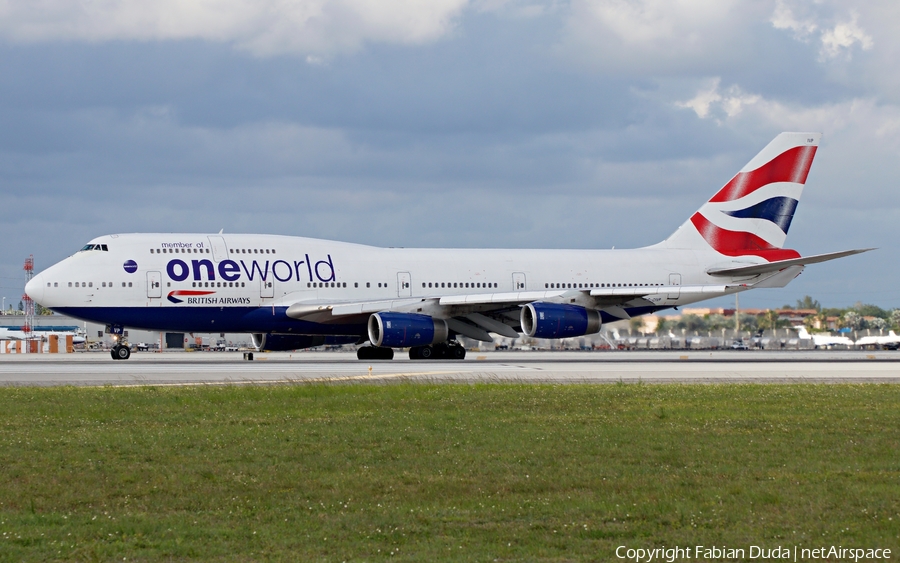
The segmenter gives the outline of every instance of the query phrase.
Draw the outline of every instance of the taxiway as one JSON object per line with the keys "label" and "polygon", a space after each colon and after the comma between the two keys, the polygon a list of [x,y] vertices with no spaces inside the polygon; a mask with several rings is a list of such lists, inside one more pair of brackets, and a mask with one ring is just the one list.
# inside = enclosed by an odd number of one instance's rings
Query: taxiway
{"label": "taxiway", "polygon": [[465,361],[411,361],[401,356],[391,361],[358,361],[351,352],[256,353],[254,361],[245,361],[241,353],[136,353],[128,361],[112,361],[106,353],[5,356],[0,359],[0,385],[9,386],[255,384],[314,382],[383,382],[408,380],[437,382],[648,383],[847,383],[900,383],[900,352],[818,351],[801,352],[737,351],[571,352],[518,351],[514,352],[471,352]]}

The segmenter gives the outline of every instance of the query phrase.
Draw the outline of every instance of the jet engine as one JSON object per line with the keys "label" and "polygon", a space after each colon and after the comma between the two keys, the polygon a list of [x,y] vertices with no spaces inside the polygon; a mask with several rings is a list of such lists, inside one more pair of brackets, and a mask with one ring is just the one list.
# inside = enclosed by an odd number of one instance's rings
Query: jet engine
{"label": "jet engine", "polygon": [[580,336],[599,332],[601,325],[601,319],[599,311],[574,305],[539,302],[533,302],[522,307],[520,320],[523,332],[529,337],[544,338],[564,338]]}
{"label": "jet engine", "polygon": [[370,315],[368,322],[368,333],[371,343],[377,347],[400,347],[423,346],[446,341],[450,335],[446,321],[425,315],[404,313],[380,312]]}
{"label": "jet engine", "polygon": [[349,344],[357,342],[360,338],[349,336],[298,335],[266,334],[255,333],[250,335],[252,343],[259,351],[288,351],[307,348],[324,345],[330,345]]}

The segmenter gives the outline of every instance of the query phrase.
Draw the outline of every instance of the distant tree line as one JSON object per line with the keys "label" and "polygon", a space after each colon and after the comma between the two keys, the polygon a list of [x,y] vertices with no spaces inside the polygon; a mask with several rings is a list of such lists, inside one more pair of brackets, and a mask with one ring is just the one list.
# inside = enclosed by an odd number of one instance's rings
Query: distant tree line
{"label": "distant tree line", "polygon": [[[851,307],[843,308],[823,308],[820,302],[807,295],[797,301],[795,305],[786,304],[779,309],[770,310],[760,316],[740,313],[740,326],[742,330],[753,331],[786,328],[790,327],[790,322],[784,319],[779,319],[780,310],[816,310],[815,314],[805,318],[804,324],[810,332],[827,330],[827,318],[832,317],[837,318],[836,328],[848,328],[854,330],[872,329],[877,330],[900,330],[900,309],[887,310],[875,305],[858,302]],[[656,334],[666,334],[671,331],[701,332],[712,332],[735,328],[735,318],[717,314],[700,315],[686,314],[676,321],[660,318],[656,330]]]}

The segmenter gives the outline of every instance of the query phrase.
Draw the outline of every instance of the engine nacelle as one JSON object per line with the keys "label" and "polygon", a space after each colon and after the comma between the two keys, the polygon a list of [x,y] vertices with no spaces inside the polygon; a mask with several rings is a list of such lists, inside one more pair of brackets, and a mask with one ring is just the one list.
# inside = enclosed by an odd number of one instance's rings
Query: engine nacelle
{"label": "engine nacelle", "polygon": [[326,345],[350,344],[359,341],[358,337],[340,336],[305,335],[262,334],[256,333],[251,335],[252,344],[260,351],[288,351]]}
{"label": "engine nacelle", "polygon": [[422,346],[446,341],[450,335],[446,321],[425,315],[405,313],[381,312],[370,315],[368,322],[368,336],[373,346],[398,347]]}
{"label": "engine nacelle", "polygon": [[601,325],[601,319],[599,311],[574,305],[538,302],[525,305],[522,309],[520,318],[522,330],[528,337],[545,338],[564,338],[582,336],[599,332]]}

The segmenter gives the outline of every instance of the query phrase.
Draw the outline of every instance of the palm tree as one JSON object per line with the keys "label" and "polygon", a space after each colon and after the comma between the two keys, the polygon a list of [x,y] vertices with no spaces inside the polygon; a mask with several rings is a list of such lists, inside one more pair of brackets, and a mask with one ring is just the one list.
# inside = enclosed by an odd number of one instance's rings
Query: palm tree
{"label": "palm tree", "polygon": [[769,310],[758,318],[758,326],[760,329],[767,330],[765,329],[773,330],[777,329],[779,325],[779,315],[777,311],[773,310]]}

